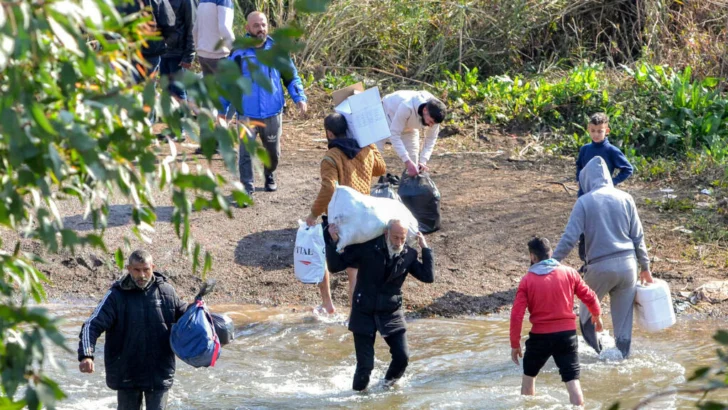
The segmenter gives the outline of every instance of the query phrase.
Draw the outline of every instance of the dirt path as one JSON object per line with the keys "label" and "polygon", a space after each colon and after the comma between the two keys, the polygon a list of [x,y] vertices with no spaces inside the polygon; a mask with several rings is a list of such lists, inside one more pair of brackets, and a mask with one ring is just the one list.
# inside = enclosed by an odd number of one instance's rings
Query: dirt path
{"label": "dirt path", "polygon": [[[564,227],[576,197],[572,181],[573,159],[542,158],[531,161],[509,161],[507,157],[524,145],[513,137],[487,137],[475,141],[456,136],[442,139],[430,163],[434,179],[442,193],[442,230],[428,236],[428,240],[435,251],[437,267],[436,282],[428,286],[409,278],[404,287],[406,307],[427,314],[457,315],[493,312],[511,305],[517,284],[529,265],[525,244],[534,235],[546,235],[555,245]],[[300,284],[293,276],[292,259],[297,220],[306,216],[319,184],[318,164],[325,149],[320,119],[302,121],[287,119],[284,125],[283,157],[278,172],[279,189],[276,193],[256,192],[256,205],[246,209],[234,209],[232,220],[212,211],[199,212],[192,219],[192,233],[214,256],[214,270],[209,276],[219,279],[218,291],[210,298],[213,303],[250,303],[270,305],[314,306],[320,302],[317,287]],[[674,224],[670,217],[654,212],[644,205],[644,198],[654,196],[658,188],[629,180],[623,187],[636,198],[645,227],[655,276],[669,280],[673,292],[688,291],[707,281],[725,278],[727,260],[725,249],[707,247],[697,258],[695,248],[684,235],[672,230]],[[42,267],[52,280],[47,289],[51,300],[99,299],[118,274],[111,255],[82,249],[75,255],[44,255],[49,263]],[[170,220],[172,211],[167,194],[159,192],[157,199],[159,217],[149,250],[153,253],[158,269],[166,273],[181,295],[190,298],[199,286],[200,279],[191,274],[191,262],[179,254],[177,240]],[[106,238],[110,251],[122,245],[124,236],[132,237],[129,205],[117,204],[112,207]],[[81,206],[68,202],[62,209],[65,225],[84,231],[91,229],[91,222],[83,220]],[[346,274],[335,274],[332,278],[332,289],[337,307],[346,309]],[[401,172],[401,165],[388,146],[384,154],[392,171]],[[719,304],[699,307],[707,313],[723,314]],[[184,148],[190,162],[203,161],[192,153],[193,148]],[[4,239],[5,246],[12,246],[17,236],[9,232]],[[452,154],[452,151],[484,151],[492,154]],[[217,156],[210,166],[222,171],[222,162]],[[577,267],[574,251],[567,262]],[[24,248],[35,249],[36,245],[26,240]],[[132,246],[145,246],[134,238]]]}

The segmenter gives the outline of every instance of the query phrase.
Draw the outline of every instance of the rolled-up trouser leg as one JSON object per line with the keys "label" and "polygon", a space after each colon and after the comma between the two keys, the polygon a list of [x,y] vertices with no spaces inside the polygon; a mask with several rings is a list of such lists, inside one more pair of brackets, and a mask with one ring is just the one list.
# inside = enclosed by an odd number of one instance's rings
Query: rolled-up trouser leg
{"label": "rolled-up trouser leg", "polygon": [[386,343],[389,345],[392,360],[385,376],[385,380],[395,380],[402,377],[408,365],[409,359],[409,353],[406,335],[406,330],[392,334],[384,338]]}
{"label": "rolled-up trouser leg", "polygon": [[621,279],[619,284],[610,291],[610,303],[611,315],[614,328],[614,334],[616,346],[620,351],[625,359],[629,356],[630,352],[633,323],[634,301],[636,293],[637,273],[637,262],[635,258],[631,257],[629,258],[620,258],[618,266],[615,266],[620,272]]}
{"label": "rolled-up trouser leg", "polygon": [[369,335],[353,333],[354,338],[355,350],[357,360],[357,364],[352,387],[356,391],[361,391],[367,388],[374,365],[374,352],[375,334]]}

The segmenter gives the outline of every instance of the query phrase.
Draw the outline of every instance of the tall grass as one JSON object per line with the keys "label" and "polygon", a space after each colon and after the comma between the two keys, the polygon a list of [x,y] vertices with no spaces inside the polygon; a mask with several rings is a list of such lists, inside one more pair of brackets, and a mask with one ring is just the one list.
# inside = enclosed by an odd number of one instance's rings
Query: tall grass
{"label": "tall grass", "polygon": [[479,68],[481,75],[494,75],[506,72],[541,72],[553,67],[566,68],[584,60],[603,62],[609,68],[641,60],[659,64],[667,62],[678,67],[691,66],[699,75],[728,76],[728,0],[402,0],[335,0],[326,13],[302,17],[296,16],[290,0],[238,0],[238,12],[245,13],[257,9],[268,13],[274,25],[297,24],[305,30],[305,49],[296,56],[301,65],[329,70],[333,67],[373,67],[407,77],[427,81],[440,79],[444,69],[461,72],[462,65]]}

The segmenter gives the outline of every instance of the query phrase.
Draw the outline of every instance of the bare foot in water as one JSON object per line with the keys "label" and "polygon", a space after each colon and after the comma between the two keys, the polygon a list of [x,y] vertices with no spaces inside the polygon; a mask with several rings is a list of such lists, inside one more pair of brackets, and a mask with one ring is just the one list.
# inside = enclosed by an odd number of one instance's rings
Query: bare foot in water
{"label": "bare foot in water", "polygon": [[321,315],[325,314],[332,315],[336,313],[336,310],[332,303],[325,303],[323,304],[318,306],[313,309],[314,313]]}
{"label": "bare foot in water", "polygon": [[329,302],[323,303],[322,306],[326,312],[330,315],[332,315],[336,313],[336,310],[332,302],[330,300]]}

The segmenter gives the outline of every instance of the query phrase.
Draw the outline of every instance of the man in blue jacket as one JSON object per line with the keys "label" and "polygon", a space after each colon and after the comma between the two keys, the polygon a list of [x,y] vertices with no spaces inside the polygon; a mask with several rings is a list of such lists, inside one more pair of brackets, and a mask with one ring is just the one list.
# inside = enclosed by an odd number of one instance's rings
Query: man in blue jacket
{"label": "man in blue jacket", "polygon": [[[290,96],[301,112],[305,113],[307,109],[307,99],[304,92],[302,82],[292,61],[290,61],[288,72],[281,72],[274,68],[266,66],[258,61],[256,54],[258,50],[269,50],[273,45],[273,41],[268,35],[268,21],[266,16],[259,12],[253,12],[248,15],[246,27],[247,36],[261,40],[258,46],[234,51],[229,58],[237,63],[243,76],[252,79],[253,70],[258,70],[262,77],[270,79],[271,92],[267,91],[262,85],[253,80],[251,93],[243,96],[242,107],[244,112],[237,114],[253,122],[249,138],[260,137],[263,146],[266,150],[270,159],[270,165],[264,169],[266,191],[276,191],[275,171],[280,157],[280,140],[282,133],[282,112],[285,100],[283,90],[284,85]],[[251,156],[247,151],[244,144],[240,144],[239,165],[240,179],[246,190],[251,195],[254,191],[254,181]],[[222,101],[226,112],[229,108],[230,102]],[[224,113],[219,116],[224,118]]]}

